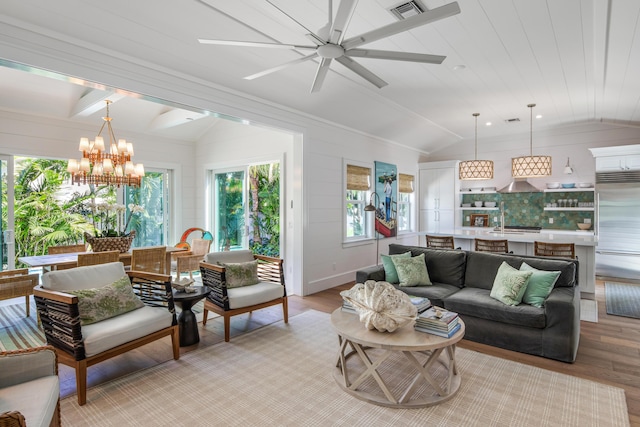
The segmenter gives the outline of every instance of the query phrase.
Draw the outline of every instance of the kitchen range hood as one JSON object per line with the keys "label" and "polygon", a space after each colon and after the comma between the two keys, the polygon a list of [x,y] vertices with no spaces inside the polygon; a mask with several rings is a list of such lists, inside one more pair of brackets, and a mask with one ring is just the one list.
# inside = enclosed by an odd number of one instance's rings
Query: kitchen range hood
{"label": "kitchen range hood", "polygon": [[531,184],[524,178],[514,178],[512,182],[503,188],[498,191],[498,193],[517,193],[536,192],[540,192],[542,191]]}

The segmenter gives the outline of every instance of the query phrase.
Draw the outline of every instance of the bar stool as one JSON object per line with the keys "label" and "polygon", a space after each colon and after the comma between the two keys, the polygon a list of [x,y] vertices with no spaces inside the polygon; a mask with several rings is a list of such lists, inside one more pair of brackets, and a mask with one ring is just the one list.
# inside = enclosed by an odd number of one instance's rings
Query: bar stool
{"label": "bar stool", "polygon": [[508,240],[495,240],[475,239],[475,251],[482,252],[505,253],[509,253],[508,244]]}
{"label": "bar stool", "polygon": [[454,249],[454,240],[453,236],[440,236],[426,235],[426,247],[430,248],[447,249]]}
{"label": "bar stool", "polygon": [[544,242],[534,241],[534,252],[535,256],[563,257],[576,259],[575,252],[575,243],[550,243]]}

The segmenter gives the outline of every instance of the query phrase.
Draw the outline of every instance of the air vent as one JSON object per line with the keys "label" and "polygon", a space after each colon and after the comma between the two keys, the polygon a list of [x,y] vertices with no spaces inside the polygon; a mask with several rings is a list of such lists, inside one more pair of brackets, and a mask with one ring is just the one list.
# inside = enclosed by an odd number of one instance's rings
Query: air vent
{"label": "air vent", "polygon": [[520,122],[520,119],[518,118],[514,118],[510,119],[506,119],[505,122],[508,123],[513,123]]}
{"label": "air vent", "polygon": [[389,10],[398,20],[403,20],[416,15],[420,14],[424,12],[425,8],[416,1],[411,1],[406,3],[401,4]]}
{"label": "air vent", "polygon": [[640,171],[621,171],[619,172],[600,172],[596,173],[596,183],[600,184],[607,183],[640,183]]}

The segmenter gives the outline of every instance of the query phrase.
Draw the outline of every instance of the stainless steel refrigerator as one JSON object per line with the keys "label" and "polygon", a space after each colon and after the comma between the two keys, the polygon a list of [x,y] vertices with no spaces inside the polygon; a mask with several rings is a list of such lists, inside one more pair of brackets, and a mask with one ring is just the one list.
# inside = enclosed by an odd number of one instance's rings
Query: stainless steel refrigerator
{"label": "stainless steel refrigerator", "polygon": [[606,172],[596,173],[597,219],[598,244],[596,248],[596,275],[605,277],[633,279],[640,280],[640,171],[625,171],[623,172]]}

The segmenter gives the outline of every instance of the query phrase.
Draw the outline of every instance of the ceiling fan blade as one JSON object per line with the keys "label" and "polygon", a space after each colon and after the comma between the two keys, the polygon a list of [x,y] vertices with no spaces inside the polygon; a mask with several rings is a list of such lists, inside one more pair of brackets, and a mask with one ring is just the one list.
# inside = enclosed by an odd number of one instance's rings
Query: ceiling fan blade
{"label": "ceiling fan blade", "polygon": [[283,69],[289,66],[304,62],[311,59],[317,57],[317,53],[314,53],[282,64],[278,66],[271,68],[249,76],[243,78],[247,80],[252,80],[272,73]]}
{"label": "ceiling fan blade", "polygon": [[364,44],[369,43],[433,22],[455,15],[460,13],[460,8],[457,2],[453,2],[442,6],[408,18],[404,20],[390,24],[375,30],[347,39],[342,45],[345,50],[349,50]]}
{"label": "ceiling fan blade", "polygon": [[322,86],[330,66],[332,59],[330,58],[322,58],[316,73],[311,89],[311,93],[318,92]]}
{"label": "ceiling fan blade", "polygon": [[200,39],[197,41],[202,44],[209,44],[230,46],[251,47],[273,48],[280,49],[311,49],[315,50],[317,46],[298,45],[277,43],[259,42],[234,41],[230,40],[201,39]]}
{"label": "ceiling fan blade", "polygon": [[336,16],[331,27],[329,42],[335,44],[341,44],[345,34],[348,25],[353,15],[358,0],[341,0]]}
{"label": "ceiling fan blade", "polygon": [[344,55],[351,57],[371,58],[380,59],[414,62],[437,64],[441,64],[447,56],[426,54],[405,52],[403,52],[361,49],[352,49],[345,51]]}
{"label": "ceiling fan blade", "polygon": [[298,21],[293,17],[285,12],[285,11],[276,5],[271,1],[270,0],[266,0],[269,4],[279,11],[291,20],[297,24],[309,33],[310,33],[316,37],[317,38],[321,38],[308,28]]}
{"label": "ceiling fan blade", "polygon": [[345,56],[343,56],[335,59],[337,61],[377,87],[381,88],[389,84],[383,80],[367,69],[361,65],[350,58]]}

